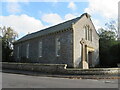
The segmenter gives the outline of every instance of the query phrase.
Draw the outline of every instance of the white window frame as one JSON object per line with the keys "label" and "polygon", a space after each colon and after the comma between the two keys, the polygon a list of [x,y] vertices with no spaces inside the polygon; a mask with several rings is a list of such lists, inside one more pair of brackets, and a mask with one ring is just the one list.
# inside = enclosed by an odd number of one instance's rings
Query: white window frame
{"label": "white window frame", "polygon": [[60,46],[61,44],[59,38],[60,40],[60,37],[56,37],[56,43],[55,41],[56,45],[56,56],[59,57],[60,55],[60,53],[59,52],[61,47]]}
{"label": "white window frame", "polygon": [[19,45],[17,48],[17,58],[19,58]]}
{"label": "white window frame", "polygon": [[29,44],[27,44],[26,53],[26,58],[29,58]]}
{"label": "white window frame", "polygon": [[39,41],[39,42],[38,48],[39,47],[38,51],[39,49],[38,53],[39,55],[37,56],[42,57],[42,41]]}

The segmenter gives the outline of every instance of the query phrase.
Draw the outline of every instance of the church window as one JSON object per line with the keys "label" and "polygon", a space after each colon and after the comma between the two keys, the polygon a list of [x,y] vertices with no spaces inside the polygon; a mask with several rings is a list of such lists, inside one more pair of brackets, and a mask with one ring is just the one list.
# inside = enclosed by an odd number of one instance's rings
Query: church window
{"label": "church window", "polygon": [[29,44],[27,44],[26,53],[26,57],[29,58]]}
{"label": "church window", "polygon": [[39,41],[39,57],[42,57],[42,41]]}
{"label": "church window", "polygon": [[57,37],[56,40],[56,56],[60,56],[60,37]]}

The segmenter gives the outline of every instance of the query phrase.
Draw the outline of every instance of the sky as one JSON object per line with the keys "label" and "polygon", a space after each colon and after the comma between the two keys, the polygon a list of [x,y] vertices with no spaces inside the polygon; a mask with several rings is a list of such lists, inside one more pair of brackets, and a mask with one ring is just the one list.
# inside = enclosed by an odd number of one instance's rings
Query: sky
{"label": "sky", "polygon": [[106,23],[112,20],[117,20],[118,16],[118,1],[120,0],[33,0],[2,0],[2,2],[0,2],[0,27],[6,26],[9,27],[13,28],[17,33],[18,31],[19,38],[20,38],[29,33],[35,32],[43,29],[57,24],[74,18],[78,17],[84,13],[86,13],[86,12],[91,15],[91,18],[95,26],[96,30],[101,27],[104,27],[105,23]]}

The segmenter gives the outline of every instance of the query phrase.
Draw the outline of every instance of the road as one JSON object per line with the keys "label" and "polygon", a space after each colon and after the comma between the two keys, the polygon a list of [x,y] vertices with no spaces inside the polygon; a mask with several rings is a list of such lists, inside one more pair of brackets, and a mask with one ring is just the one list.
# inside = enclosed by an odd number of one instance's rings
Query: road
{"label": "road", "polygon": [[2,88],[118,88],[118,81],[117,79],[111,80],[101,80],[85,79],[77,79],[61,78],[50,77],[38,76],[34,76],[26,75],[16,74],[6,73],[2,73]]}

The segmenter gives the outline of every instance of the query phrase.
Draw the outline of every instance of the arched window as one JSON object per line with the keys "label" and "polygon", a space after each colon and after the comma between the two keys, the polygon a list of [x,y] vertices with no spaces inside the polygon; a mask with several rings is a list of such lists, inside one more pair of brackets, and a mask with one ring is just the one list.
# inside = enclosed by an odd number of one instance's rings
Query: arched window
{"label": "arched window", "polygon": [[39,57],[42,57],[42,41],[39,41],[39,50],[38,48],[39,52]]}
{"label": "arched window", "polygon": [[88,38],[87,40],[90,40],[90,29],[89,25],[87,30],[88,34],[87,37],[88,35]]}
{"label": "arched window", "polygon": [[19,58],[19,45],[17,48],[17,58]]}
{"label": "arched window", "polygon": [[29,44],[27,44],[26,53],[26,58],[29,58]]}
{"label": "arched window", "polygon": [[60,56],[60,37],[56,37],[56,55],[57,57]]}
{"label": "arched window", "polygon": [[85,33],[85,40],[93,41],[92,40],[92,28],[91,30],[89,25],[87,25],[84,27]]}
{"label": "arched window", "polygon": [[85,33],[85,38],[87,41],[87,26],[84,27]]}
{"label": "arched window", "polygon": [[92,29],[90,29],[90,41],[92,41]]}

